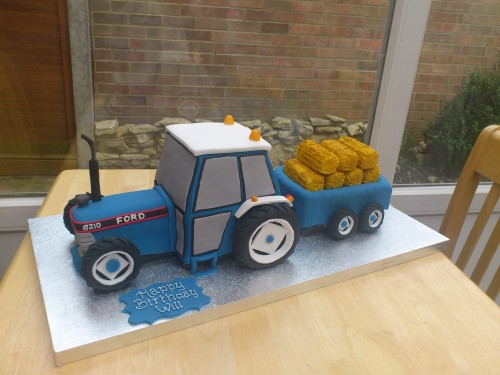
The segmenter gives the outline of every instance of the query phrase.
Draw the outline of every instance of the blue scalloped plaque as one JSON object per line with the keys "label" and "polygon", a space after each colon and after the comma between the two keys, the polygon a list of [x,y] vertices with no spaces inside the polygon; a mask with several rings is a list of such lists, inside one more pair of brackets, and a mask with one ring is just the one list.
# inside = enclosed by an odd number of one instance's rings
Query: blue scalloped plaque
{"label": "blue scalloped plaque", "polygon": [[202,293],[203,288],[198,286],[194,278],[178,278],[168,282],[157,283],[144,288],[139,289],[135,288],[119,296],[119,300],[126,305],[123,312],[130,314],[128,322],[132,325],[136,325],[144,323],[151,324],[160,319],[170,318],[178,316],[192,309],[200,310],[205,305],[210,303],[211,299]]}

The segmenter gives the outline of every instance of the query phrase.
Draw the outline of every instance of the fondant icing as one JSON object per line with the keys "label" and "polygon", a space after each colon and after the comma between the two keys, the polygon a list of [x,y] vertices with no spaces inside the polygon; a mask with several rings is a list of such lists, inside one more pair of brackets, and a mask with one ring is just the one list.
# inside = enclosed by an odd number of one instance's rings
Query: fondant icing
{"label": "fondant icing", "polygon": [[[75,266],[93,289],[110,290],[122,288],[128,285],[138,273],[143,256],[173,253],[197,275],[215,272],[218,257],[233,252],[241,265],[252,268],[265,268],[284,262],[292,253],[303,229],[320,225],[328,228],[334,237],[342,238],[353,233],[359,220],[363,221],[359,228],[367,232],[377,230],[383,220],[383,211],[388,208],[392,188],[382,176],[378,182],[356,186],[313,192],[308,191],[290,179],[281,168],[273,169],[267,152],[272,145],[228,116],[223,123],[209,122],[168,126],[164,146],[153,189],[102,197],[94,180],[95,192],[75,197],[65,208],[64,219],[68,230],[75,234],[75,247],[72,251]],[[93,177],[97,168],[93,143],[87,138],[92,150]],[[324,162],[318,161],[318,165],[330,170]]]}
{"label": "fondant icing", "polygon": [[192,309],[199,310],[205,305],[210,303],[211,299],[203,293],[203,289],[196,284],[196,280],[192,278],[179,278],[174,280],[154,284],[144,288],[135,288],[119,296],[119,300],[126,305],[123,312],[130,314],[129,321],[130,325],[147,324],[153,324],[156,320],[171,318],[178,316]]}
{"label": "fondant icing", "polygon": [[262,138],[255,140],[250,139],[251,130],[236,122],[230,125],[222,123],[210,122],[172,125],[167,127],[167,133],[171,135],[175,138],[182,144],[195,156],[210,154],[227,154],[236,152],[253,151],[267,151],[271,149],[271,145],[267,141]]}

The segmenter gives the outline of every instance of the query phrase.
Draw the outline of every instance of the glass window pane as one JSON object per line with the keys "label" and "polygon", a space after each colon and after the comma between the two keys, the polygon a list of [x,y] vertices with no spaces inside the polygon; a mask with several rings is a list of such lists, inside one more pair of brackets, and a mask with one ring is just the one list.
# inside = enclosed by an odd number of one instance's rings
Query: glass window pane
{"label": "glass window pane", "polygon": [[1,2],[0,41],[0,197],[43,195],[48,191],[55,177],[61,170],[76,167],[75,134],[69,41],[64,32],[68,17],[58,2],[42,2],[34,0],[26,0],[21,5],[16,2]]}
{"label": "glass window pane", "polygon": [[486,0],[462,1],[446,1],[438,0],[432,2],[426,33],[422,50],[397,168],[394,180],[395,184],[413,184],[446,183],[456,181],[471,148],[481,129],[488,125],[500,122],[500,73],[498,69],[498,50],[500,37],[497,18],[500,14],[500,3]]}
{"label": "glass window pane", "polygon": [[[293,155],[296,144],[304,138],[321,139],[350,133],[363,139],[373,95],[390,0],[346,0],[309,2],[297,1],[226,2],[200,1],[194,3],[159,1],[126,1],[94,0],[87,3],[90,26],[89,44],[77,38],[80,51],[90,45],[94,98],[94,106],[85,107],[86,119],[94,117],[98,157],[103,168],[157,168],[162,148],[165,124],[205,120],[221,121],[228,112],[247,126],[260,129],[264,137],[273,144],[271,159],[274,165],[281,164]],[[56,174],[63,169],[77,167],[75,139],[85,125],[78,122],[80,114],[73,111],[73,94],[71,88],[71,62],[81,61],[81,55],[70,57],[68,37],[60,35],[66,24],[73,34],[86,29],[81,21],[72,23],[56,6],[52,11],[61,26],[45,30],[37,14],[38,2],[29,0],[30,7],[9,10],[9,19],[34,17],[38,32],[29,32],[20,24],[20,31],[0,24],[0,41],[7,46],[0,57],[0,107],[4,121],[0,123],[0,176]],[[0,181],[0,191],[9,191],[8,185],[20,182]],[[84,17],[78,5],[71,5],[79,20]],[[77,73],[72,87],[80,87]],[[76,96],[76,103],[88,102]],[[48,186],[34,189],[47,191]]]}
{"label": "glass window pane", "polygon": [[273,144],[271,159],[274,165],[282,164],[293,155],[296,146],[302,139],[311,138],[317,140],[349,134],[363,138],[368,120],[390,1],[352,1],[312,2],[292,1],[232,2],[230,8],[225,2],[199,1],[195,4],[143,2],[124,3],[101,0],[90,3],[93,56],[96,131],[100,158],[104,167],[156,167],[161,149],[158,141],[165,125],[179,122],[220,121],[229,113],[240,123],[260,130],[264,138]]}

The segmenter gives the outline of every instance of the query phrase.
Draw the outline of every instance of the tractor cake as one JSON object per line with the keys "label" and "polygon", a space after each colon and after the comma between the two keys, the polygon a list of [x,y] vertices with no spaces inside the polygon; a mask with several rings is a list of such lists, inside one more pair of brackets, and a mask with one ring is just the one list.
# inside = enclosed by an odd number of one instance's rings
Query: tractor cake
{"label": "tractor cake", "polygon": [[171,125],[167,127],[164,146],[152,189],[105,196],[100,195],[99,170],[93,140],[81,135],[89,144],[92,156],[89,165],[92,192],[78,195],[69,201],[65,208],[63,217],[65,226],[75,237],[75,245],[71,250],[74,266],[89,286],[98,291],[116,290],[127,286],[138,274],[144,259],[173,253],[196,277],[216,272],[219,257],[232,253],[241,266],[254,269],[271,267],[281,263],[291,256],[302,233],[312,228],[323,227],[336,239],[345,239],[356,231],[375,232],[383,222],[384,210],[388,208],[392,190],[390,185],[380,174],[377,151],[349,136],[317,143],[311,140],[305,140],[297,146],[296,157],[287,161],[285,165],[274,169],[267,153],[272,147],[258,132],[235,122],[231,116],[226,116],[224,122],[211,122]]}

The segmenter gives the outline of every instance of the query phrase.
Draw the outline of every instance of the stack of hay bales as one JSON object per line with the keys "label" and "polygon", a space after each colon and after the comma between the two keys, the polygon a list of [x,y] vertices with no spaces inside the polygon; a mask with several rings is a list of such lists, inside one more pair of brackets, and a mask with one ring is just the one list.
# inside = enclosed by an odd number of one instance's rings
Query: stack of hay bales
{"label": "stack of hay bales", "polygon": [[337,140],[324,140],[319,144],[311,140],[305,140],[298,145],[296,151],[296,157],[287,161],[284,167],[284,171],[287,176],[307,190],[315,191],[378,181],[380,174],[380,169],[378,165],[378,154],[374,149],[351,137],[345,136]]}

